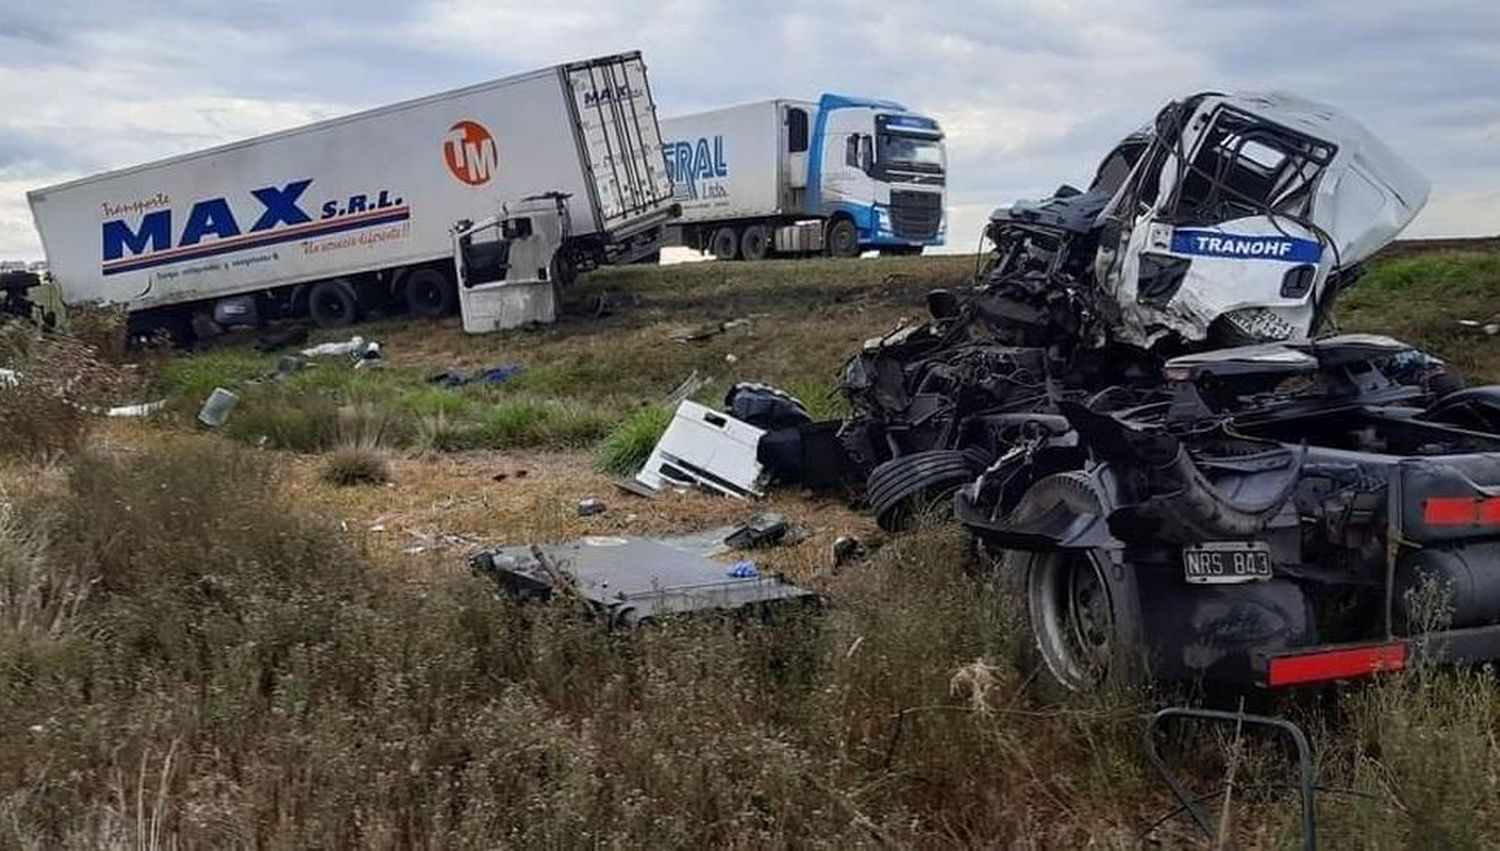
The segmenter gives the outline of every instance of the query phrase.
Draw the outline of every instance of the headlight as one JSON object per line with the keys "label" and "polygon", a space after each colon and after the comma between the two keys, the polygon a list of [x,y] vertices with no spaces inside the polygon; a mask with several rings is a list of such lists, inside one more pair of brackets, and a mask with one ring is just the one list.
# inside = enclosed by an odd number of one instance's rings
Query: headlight
{"label": "headlight", "polygon": [[1222,322],[1236,334],[1243,337],[1245,343],[1272,342],[1290,339],[1295,333],[1294,327],[1272,311],[1265,308],[1248,308],[1228,312],[1221,317]]}

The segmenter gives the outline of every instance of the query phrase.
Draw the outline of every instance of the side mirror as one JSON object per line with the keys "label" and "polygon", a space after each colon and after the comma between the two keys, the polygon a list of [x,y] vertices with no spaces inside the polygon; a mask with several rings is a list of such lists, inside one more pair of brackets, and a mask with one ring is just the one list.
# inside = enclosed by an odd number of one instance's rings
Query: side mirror
{"label": "side mirror", "polygon": [[859,168],[868,175],[873,169],[873,138],[868,135],[861,135],[859,142]]}

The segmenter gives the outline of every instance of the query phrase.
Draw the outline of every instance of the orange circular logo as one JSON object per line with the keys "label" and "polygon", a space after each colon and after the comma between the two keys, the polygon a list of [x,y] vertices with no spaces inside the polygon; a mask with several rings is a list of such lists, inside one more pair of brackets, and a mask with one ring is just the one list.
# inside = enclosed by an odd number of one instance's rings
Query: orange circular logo
{"label": "orange circular logo", "polygon": [[448,169],[453,176],[465,184],[476,186],[488,183],[498,166],[498,150],[494,138],[484,126],[472,120],[461,120],[450,127],[443,141],[443,156]]}

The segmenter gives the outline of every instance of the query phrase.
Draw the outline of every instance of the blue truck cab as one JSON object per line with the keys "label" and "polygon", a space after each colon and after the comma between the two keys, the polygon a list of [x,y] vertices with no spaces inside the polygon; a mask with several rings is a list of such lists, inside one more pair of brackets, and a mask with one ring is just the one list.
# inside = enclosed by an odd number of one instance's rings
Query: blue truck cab
{"label": "blue truck cab", "polygon": [[[923,247],[943,245],[945,237],[945,191],[947,164],[942,132],[937,120],[910,111],[897,102],[825,94],[818,100],[809,153],[806,200],[807,213],[834,222],[845,216],[853,225],[859,250],[876,249],[891,253],[920,253]],[[836,226],[830,226],[827,242],[829,253],[842,256],[850,253]]]}
{"label": "blue truck cab", "polygon": [[914,254],[944,243],[947,164],[943,133],[938,121],[891,101],[825,94],[816,101],[779,99],[755,102],[663,120],[664,157],[682,217],[668,232],[668,240],[727,260],[815,254],[849,257],[871,250],[893,255]]}

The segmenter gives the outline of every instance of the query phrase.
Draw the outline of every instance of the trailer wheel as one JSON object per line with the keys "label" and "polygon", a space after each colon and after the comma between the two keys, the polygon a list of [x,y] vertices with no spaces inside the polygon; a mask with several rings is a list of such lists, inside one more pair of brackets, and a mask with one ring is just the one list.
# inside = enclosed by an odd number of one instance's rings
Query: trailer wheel
{"label": "trailer wheel", "polygon": [[[1031,639],[1019,650],[1022,674],[1036,673],[1033,680],[1044,698],[1088,691],[1109,684],[1127,686],[1139,685],[1146,671],[1141,604],[1135,573],[1130,565],[1118,562],[1102,549],[1035,552],[1007,551],[1001,555],[998,566],[1003,583],[1011,589],[1024,626]],[[1043,488],[1051,498],[1023,500],[1022,504],[1053,512],[1059,506],[1075,512],[1102,512],[1102,503],[1089,480],[1072,472],[1047,476],[1032,486],[1032,492]]]}
{"label": "trailer wheel", "polygon": [[139,348],[151,346],[163,341],[175,348],[188,349],[196,342],[197,337],[190,314],[183,310],[159,309],[138,313],[130,316],[127,321],[127,337],[131,346]]}
{"label": "trailer wheel", "polygon": [[346,327],[358,320],[358,305],[354,288],[345,279],[330,279],[316,283],[309,294],[308,311],[312,319],[319,327],[328,328]]}
{"label": "trailer wheel", "polygon": [[826,247],[828,254],[833,257],[840,257],[844,258],[857,257],[860,253],[858,238],[858,232],[854,223],[851,219],[840,217],[830,222],[827,232]]}
{"label": "trailer wheel", "polygon": [[756,261],[765,259],[770,254],[770,240],[767,228],[761,225],[752,225],[745,228],[740,239],[740,253],[743,259],[749,261]]}
{"label": "trailer wheel", "polygon": [[709,244],[710,252],[716,259],[727,261],[738,259],[740,241],[735,229],[727,225],[714,231]]}
{"label": "trailer wheel", "polygon": [[409,273],[402,285],[404,301],[409,315],[424,318],[437,318],[451,314],[456,310],[458,298],[456,287],[450,276],[439,269],[429,266],[416,269]]}

